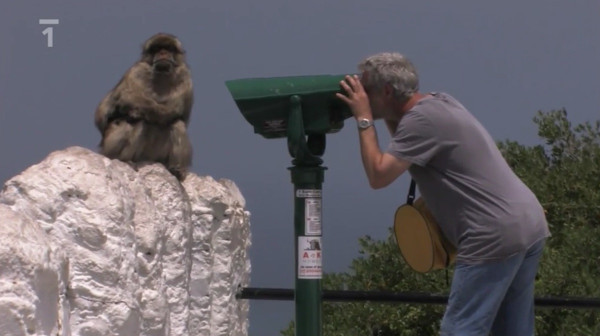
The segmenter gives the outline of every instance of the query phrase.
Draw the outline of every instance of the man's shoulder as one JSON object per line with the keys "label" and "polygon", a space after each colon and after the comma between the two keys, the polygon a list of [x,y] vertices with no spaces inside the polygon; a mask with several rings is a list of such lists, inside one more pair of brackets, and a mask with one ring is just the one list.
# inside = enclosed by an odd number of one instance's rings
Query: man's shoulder
{"label": "man's shoulder", "polygon": [[440,106],[445,106],[448,108],[458,108],[465,109],[464,107],[455,97],[448,93],[444,92],[439,92],[435,91],[429,93],[413,106],[413,110],[423,110],[435,108],[435,109],[439,109]]}
{"label": "man's shoulder", "polygon": [[[472,116],[469,110],[450,94],[443,92],[433,92],[428,96],[420,101],[408,112],[414,112],[412,118],[425,118],[438,126],[437,123],[442,123],[442,124],[455,122],[461,120],[471,120]],[[412,113],[407,113],[408,115]]]}
{"label": "man's shoulder", "polygon": [[406,112],[400,121],[398,127],[399,130],[412,130],[425,128],[430,126],[431,122],[429,121],[429,117],[425,111],[420,108],[413,107],[412,109]]}

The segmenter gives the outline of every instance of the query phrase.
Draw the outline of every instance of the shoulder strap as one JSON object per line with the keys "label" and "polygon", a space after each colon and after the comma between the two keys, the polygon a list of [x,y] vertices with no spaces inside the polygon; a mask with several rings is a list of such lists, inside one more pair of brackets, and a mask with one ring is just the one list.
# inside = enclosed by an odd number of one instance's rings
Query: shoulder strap
{"label": "shoulder strap", "polygon": [[407,199],[406,203],[410,205],[412,205],[415,198],[415,195],[416,183],[414,179],[411,179],[411,182]]}

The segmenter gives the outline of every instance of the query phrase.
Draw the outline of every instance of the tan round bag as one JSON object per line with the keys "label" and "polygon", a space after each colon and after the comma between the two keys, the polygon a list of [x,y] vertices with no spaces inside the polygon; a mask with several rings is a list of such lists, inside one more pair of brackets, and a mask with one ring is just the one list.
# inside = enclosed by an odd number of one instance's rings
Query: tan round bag
{"label": "tan round bag", "polygon": [[413,205],[415,180],[412,180],[407,203],[399,207],[396,211],[394,221],[394,229],[396,240],[402,255],[407,264],[413,269],[418,272],[425,273],[433,270],[446,268],[454,262],[456,254],[456,249],[444,236],[431,213],[422,198],[418,198]]}

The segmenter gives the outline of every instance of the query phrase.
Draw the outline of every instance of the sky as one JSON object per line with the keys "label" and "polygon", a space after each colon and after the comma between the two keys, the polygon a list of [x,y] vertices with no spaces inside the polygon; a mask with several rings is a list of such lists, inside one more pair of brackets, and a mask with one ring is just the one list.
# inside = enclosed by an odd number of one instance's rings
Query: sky
{"label": "sky", "polygon": [[[365,57],[383,51],[403,52],[418,68],[422,92],[443,91],[455,96],[478,118],[496,140],[514,140],[530,146],[541,143],[532,119],[537,112],[565,108],[572,123],[600,120],[600,4],[597,0],[413,1],[355,0],[169,1],[143,0],[114,1],[20,0],[0,3],[0,185],[30,166],[43,160],[49,153],[76,145],[96,150],[101,136],[93,124],[93,114],[99,102],[138,58],[143,41],[159,31],[178,35],[184,46],[194,82],[195,101],[188,131],[194,148],[193,173],[234,180],[245,197],[251,216],[251,287],[294,288],[293,190],[288,169],[291,163],[285,139],[265,139],[255,133],[242,116],[226,88],[224,81],[243,78],[356,73],[356,64]],[[358,253],[358,238],[367,235],[380,239],[386,238],[396,207],[404,201],[410,178],[404,175],[390,186],[380,190],[371,190],[362,167],[355,122],[349,118],[341,132],[327,136],[327,147],[322,158],[327,168],[323,185],[323,267],[325,272],[345,272]],[[249,335],[278,335],[295,316],[292,301],[251,301]],[[42,33],[48,26],[39,25],[39,19],[59,19],[59,24],[53,26],[53,46],[48,48],[48,36]],[[386,148],[389,137],[382,121],[375,122],[381,147]]]}

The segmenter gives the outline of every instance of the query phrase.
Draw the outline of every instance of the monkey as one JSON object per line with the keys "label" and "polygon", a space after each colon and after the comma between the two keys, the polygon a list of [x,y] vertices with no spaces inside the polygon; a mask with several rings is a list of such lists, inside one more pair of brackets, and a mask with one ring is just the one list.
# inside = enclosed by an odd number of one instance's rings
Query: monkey
{"label": "monkey", "polygon": [[102,100],[95,111],[94,122],[101,134],[100,153],[110,158],[127,162],[136,167],[136,163],[149,162],[160,162],[180,181],[184,180],[192,160],[192,148],[187,132],[193,101],[193,85],[190,71],[185,59],[185,51],[180,41],[173,34],[159,33],[144,41],[141,57],[122,77],[116,85]]}

